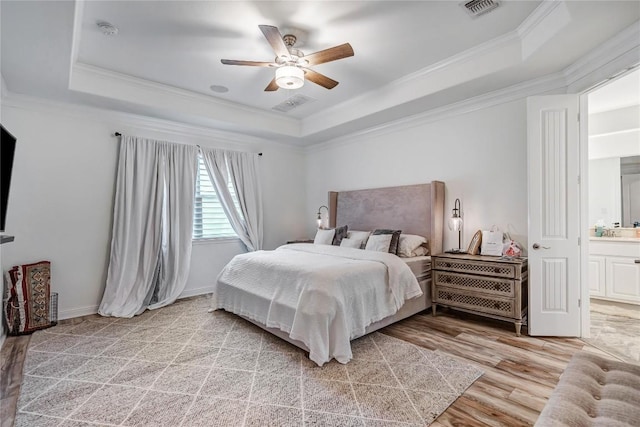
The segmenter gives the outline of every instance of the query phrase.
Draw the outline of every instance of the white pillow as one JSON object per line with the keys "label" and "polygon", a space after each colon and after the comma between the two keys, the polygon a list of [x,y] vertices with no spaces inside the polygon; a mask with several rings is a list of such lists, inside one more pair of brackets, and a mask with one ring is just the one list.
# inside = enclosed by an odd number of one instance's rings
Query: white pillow
{"label": "white pillow", "polygon": [[386,234],[382,235],[371,235],[368,239],[365,248],[365,250],[377,251],[384,252],[388,253],[393,235],[391,234]]}
{"label": "white pillow", "polygon": [[322,229],[318,229],[316,235],[314,239],[314,244],[331,245],[335,234],[335,229],[330,229],[326,230]]}
{"label": "white pillow", "polygon": [[425,244],[427,240],[424,236],[407,234],[401,234],[399,240],[397,255],[403,257],[408,257],[417,256],[413,254],[424,242]]}
{"label": "white pillow", "polygon": [[341,247],[347,247],[352,248],[361,249],[363,242],[362,240],[346,238],[343,238],[340,244]]}
{"label": "white pillow", "polygon": [[347,238],[361,241],[361,248],[364,249],[365,244],[368,238],[371,233],[370,231],[356,231],[348,230],[347,234]]}

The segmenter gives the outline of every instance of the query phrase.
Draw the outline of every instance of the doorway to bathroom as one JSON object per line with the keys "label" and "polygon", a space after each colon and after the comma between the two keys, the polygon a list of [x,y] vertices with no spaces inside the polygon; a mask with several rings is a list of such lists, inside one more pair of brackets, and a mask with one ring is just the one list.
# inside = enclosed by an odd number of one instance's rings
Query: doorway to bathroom
{"label": "doorway to bathroom", "polygon": [[589,343],[626,361],[640,363],[640,278],[640,181],[640,67],[618,75],[588,93],[588,222],[589,226],[588,253],[588,276],[590,303],[590,338],[585,338]]}

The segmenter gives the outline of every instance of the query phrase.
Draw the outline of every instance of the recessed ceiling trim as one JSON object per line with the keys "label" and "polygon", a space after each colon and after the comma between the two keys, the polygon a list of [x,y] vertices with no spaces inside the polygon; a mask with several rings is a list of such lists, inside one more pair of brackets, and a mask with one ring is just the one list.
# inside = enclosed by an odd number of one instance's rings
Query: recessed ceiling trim
{"label": "recessed ceiling trim", "polygon": [[525,37],[529,33],[542,23],[556,8],[560,6],[561,2],[555,1],[543,1],[518,27],[516,30],[521,38]]}
{"label": "recessed ceiling trim", "polygon": [[498,90],[444,106],[428,110],[423,113],[412,115],[376,126],[337,137],[309,148],[311,152],[328,148],[333,146],[358,142],[358,139],[377,137],[390,133],[438,121],[479,110],[522,99],[530,96],[565,88],[567,83],[562,73],[558,72],[553,74]]}
{"label": "recessed ceiling trim", "polygon": [[[296,137],[300,137],[300,124],[298,120],[275,113],[267,112],[219,98],[193,92],[142,79],[81,63],[76,63],[73,67],[72,77],[70,79],[69,89],[141,105],[145,105],[155,108],[166,106],[181,114],[188,114],[225,121],[232,124],[250,126],[256,129]],[[246,119],[249,114],[252,120]]]}
{"label": "recessed ceiling trim", "polygon": [[[640,23],[638,20],[618,34],[570,65],[563,71],[570,83],[570,91],[580,91],[590,88],[582,86],[578,89],[574,89],[574,83],[579,83],[583,77],[590,74],[596,69],[600,69],[599,71],[602,75],[601,79],[606,79],[619,70],[637,65],[640,58]],[[591,86],[599,82],[597,81],[592,81]],[[619,66],[614,64],[614,62],[620,62]]]}
{"label": "recessed ceiling trim", "polygon": [[133,130],[140,129],[146,132],[141,133],[155,132],[171,134],[181,137],[188,137],[205,138],[210,141],[215,139],[215,146],[219,147],[238,148],[238,144],[249,147],[263,147],[267,146],[290,149],[301,153],[306,150],[297,143],[288,143],[281,140],[263,138],[231,131],[227,131],[213,128],[125,112],[90,106],[66,103],[9,92],[2,100],[2,107],[23,109],[40,112],[65,115],[71,117],[92,120],[103,123],[107,122],[123,127],[117,130],[124,131],[128,126]]}
{"label": "recessed ceiling trim", "polygon": [[70,61],[69,65],[71,74],[73,66],[78,60],[78,56],[81,37],[82,29],[82,23],[84,11],[84,0],[77,0],[74,5],[73,31],[72,33],[71,52]]}

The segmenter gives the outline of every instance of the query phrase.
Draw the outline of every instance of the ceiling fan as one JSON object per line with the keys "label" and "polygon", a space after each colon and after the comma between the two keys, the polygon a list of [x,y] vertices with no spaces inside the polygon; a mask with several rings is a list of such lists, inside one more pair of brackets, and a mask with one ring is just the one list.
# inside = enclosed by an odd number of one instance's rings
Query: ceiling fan
{"label": "ceiling fan", "polygon": [[305,56],[303,52],[294,47],[297,40],[296,35],[288,34],[282,36],[277,27],[266,25],[259,25],[260,29],[273,49],[276,55],[274,62],[266,62],[220,59],[224,65],[236,65],[266,67],[276,68],[275,76],[267,86],[264,91],[275,91],[279,88],[296,89],[303,86],[305,79],[317,84],[327,89],[331,89],[338,85],[338,82],[307,67],[349,57],[355,54],[349,42],[344,44],[310,54]]}

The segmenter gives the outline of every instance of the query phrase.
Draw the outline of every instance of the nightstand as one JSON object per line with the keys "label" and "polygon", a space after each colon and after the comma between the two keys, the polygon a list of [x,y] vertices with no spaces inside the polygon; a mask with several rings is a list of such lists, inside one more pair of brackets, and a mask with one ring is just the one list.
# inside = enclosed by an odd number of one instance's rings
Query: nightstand
{"label": "nightstand", "polygon": [[433,315],[436,316],[436,306],[439,305],[474,314],[515,323],[516,336],[520,336],[521,325],[527,325],[528,289],[528,266],[526,258],[508,258],[462,254],[449,254],[445,253],[432,256],[432,305]]}
{"label": "nightstand", "polygon": [[287,244],[302,243],[312,243],[315,241],[312,239],[300,239],[296,240],[290,240],[286,242]]}

